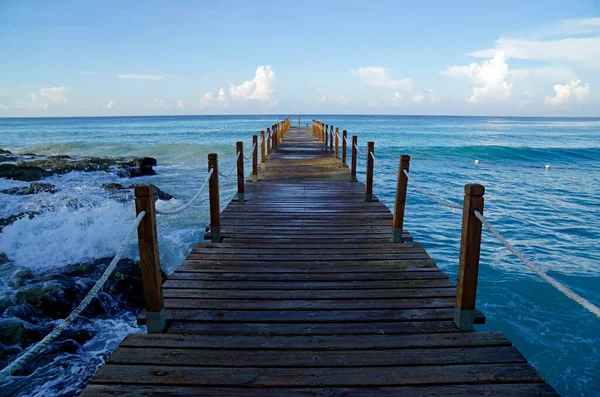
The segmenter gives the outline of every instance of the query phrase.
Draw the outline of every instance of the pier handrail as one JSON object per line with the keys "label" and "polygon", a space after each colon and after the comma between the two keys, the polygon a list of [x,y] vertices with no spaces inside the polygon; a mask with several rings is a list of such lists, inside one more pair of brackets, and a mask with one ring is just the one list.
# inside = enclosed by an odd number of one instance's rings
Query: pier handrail
{"label": "pier handrail", "polygon": [[[519,252],[513,245],[496,230],[477,208],[471,208],[441,199],[425,191],[408,171],[408,162],[410,158],[406,156],[405,164],[403,169],[402,154],[398,175],[398,180],[394,213],[394,227],[392,233],[392,241],[401,242],[402,227],[396,229],[396,224],[403,225],[404,203],[406,195],[405,182],[401,181],[401,174],[418,191],[432,201],[452,210],[463,210],[463,220],[461,241],[461,256],[459,272],[459,285],[457,289],[457,313],[461,314],[458,306],[459,300],[459,294],[463,294],[463,287],[461,283],[465,275],[462,264],[464,260],[463,255],[470,255],[469,261],[476,261],[475,266],[467,266],[472,274],[466,276],[471,284],[467,287],[473,290],[466,293],[474,306],[481,238],[481,225],[485,226],[507,249],[536,274],[567,297],[576,302],[591,313],[600,318],[600,307],[592,303],[549,275]],[[381,172],[388,174],[397,174],[383,168],[374,155],[374,144],[369,141],[367,155],[367,176],[366,201],[371,201],[372,195],[372,168],[375,163]],[[483,185],[465,185],[465,204],[477,203],[483,208]],[[313,130],[327,148],[327,128],[325,134],[321,134],[323,123],[313,119]],[[455,317],[455,321],[461,330],[472,330],[472,322],[461,323],[461,319]],[[353,163],[355,159],[355,151],[363,155],[353,137]],[[355,165],[353,165],[351,179],[355,182]],[[478,229],[474,233],[467,230],[470,226]],[[398,221],[397,216],[398,207],[401,207],[401,215]],[[474,224],[473,219],[479,220],[479,225]],[[467,308],[464,312],[473,311]]]}
{"label": "pier handrail", "polygon": [[10,364],[0,371],[0,382],[4,382],[8,376],[10,376],[15,372],[23,367],[28,361],[41,352],[57,338],[72,323],[76,320],[102,288],[116,267],[124,252],[125,248],[129,243],[135,231],[146,214],[146,211],[141,211],[134,220],[126,236],[109,265],[81,302],[71,313],[68,317],[63,320],[49,333],[41,340],[27,350]]}
{"label": "pier handrail", "polygon": [[182,212],[192,205],[198,198],[203,191],[205,187],[213,173],[213,170],[210,170],[205,178],[204,182],[198,190],[196,194],[185,204],[175,209],[171,210],[160,210],[156,209],[156,213],[162,215],[174,215]]}

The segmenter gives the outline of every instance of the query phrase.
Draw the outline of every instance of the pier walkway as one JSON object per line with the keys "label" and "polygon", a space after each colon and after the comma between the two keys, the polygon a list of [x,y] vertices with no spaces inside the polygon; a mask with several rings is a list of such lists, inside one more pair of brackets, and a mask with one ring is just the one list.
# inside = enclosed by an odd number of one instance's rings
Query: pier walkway
{"label": "pier walkway", "polygon": [[[257,169],[257,182],[245,182],[240,200],[232,200],[220,214],[221,243],[198,243],[184,262],[162,286],[166,319],[165,333],[128,335],[82,393],[86,396],[140,395],[147,396],[304,396],[556,396],[554,391],[501,332],[462,332],[455,324],[456,285],[438,268],[425,250],[404,230],[401,243],[391,241],[393,214],[378,200],[365,201],[365,184],[353,181],[349,167],[335,157],[321,135],[310,128],[287,128],[264,166]],[[486,322],[482,313],[474,311],[475,324]]]}

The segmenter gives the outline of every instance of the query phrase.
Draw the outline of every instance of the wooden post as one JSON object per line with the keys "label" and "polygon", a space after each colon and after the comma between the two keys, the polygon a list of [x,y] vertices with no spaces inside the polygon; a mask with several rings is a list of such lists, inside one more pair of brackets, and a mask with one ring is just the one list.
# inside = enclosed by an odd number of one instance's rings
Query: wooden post
{"label": "wooden post", "polygon": [[339,159],[339,148],[338,150],[339,142],[339,127],[336,127],[335,132],[335,158],[338,159]]}
{"label": "wooden post", "polygon": [[329,147],[331,152],[333,152],[333,126],[330,126],[330,130],[329,135],[330,133],[330,138]]}
{"label": "wooden post", "polygon": [[272,133],[272,148],[274,151],[277,146],[276,135],[275,127],[273,125],[271,129]]}
{"label": "wooden post", "polygon": [[238,156],[237,165],[237,187],[238,185],[237,201],[242,204],[245,202],[244,193],[244,167],[243,160],[244,162],[243,147],[243,142],[236,142],[236,155]]}
{"label": "wooden post", "polygon": [[266,139],[267,147],[267,158],[271,159],[270,158],[271,148],[271,138],[270,133],[271,135],[271,129],[269,128],[267,128],[267,135]]}
{"label": "wooden post", "polygon": [[400,158],[398,173],[396,191],[396,196],[394,210],[393,222],[392,241],[398,243],[403,242],[402,238],[403,232],[403,224],[407,191],[407,185],[408,179],[403,170],[409,171],[410,156],[406,155],[401,155]]}
{"label": "wooden post", "polygon": [[329,145],[328,144],[329,140],[328,136],[329,126],[327,123],[325,126],[325,141],[324,139],[325,144],[325,148],[327,149]]}
{"label": "wooden post", "polygon": [[368,142],[367,154],[366,165],[366,185],[365,202],[369,202],[373,200],[373,172],[374,162],[371,153],[374,153],[374,142]]}
{"label": "wooden post", "polygon": [[147,212],[138,226],[138,244],[140,256],[140,263],[144,296],[146,315],[146,323],[148,333],[163,333],[166,328],[166,317],[163,298],[161,271],[158,249],[154,195],[154,185],[142,185],[134,188],[135,197],[136,215],[143,211]]}
{"label": "wooden post", "polygon": [[356,176],[357,166],[357,136],[352,136],[351,158],[351,182],[356,182],[358,181]]}
{"label": "wooden post", "polygon": [[261,143],[261,168],[265,168],[266,167],[265,158],[265,131],[263,130],[260,131]]}
{"label": "wooden post", "polygon": [[320,130],[321,134],[321,138],[322,142],[325,142],[325,137],[323,132],[324,130],[324,123],[321,122],[320,125],[321,129]]}
{"label": "wooden post", "polygon": [[258,169],[258,152],[257,147],[258,141],[257,143],[258,138],[257,135],[253,135],[252,141],[255,148],[252,152],[252,172],[251,179],[254,183],[258,182],[257,167]]}
{"label": "wooden post", "polygon": [[221,243],[220,222],[220,212],[219,191],[218,156],[215,152],[208,155],[208,171],[213,170],[213,172],[209,180],[209,198],[210,214],[211,236],[211,241],[214,243]]}
{"label": "wooden post", "polygon": [[347,145],[346,140],[347,142],[347,130],[343,130],[342,143],[342,162],[345,166],[347,164],[346,160]]}
{"label": "wooden post", "polygon": [[464,190],[465,192],[463,210],[458,279],[454,317],[454,322],[461,331],[466,332],[474,331],[474,317],[479,264],[482,226],[481,221],[474,214],[475,209],[483,214],[484,200],[483,196],[485,191],[484,186],[477,184],[466,184]]}

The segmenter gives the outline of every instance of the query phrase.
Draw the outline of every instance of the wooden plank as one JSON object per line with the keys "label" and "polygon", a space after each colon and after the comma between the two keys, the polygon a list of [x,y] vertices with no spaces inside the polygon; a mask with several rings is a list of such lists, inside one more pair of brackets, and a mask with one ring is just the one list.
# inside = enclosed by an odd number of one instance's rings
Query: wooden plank
{"label": "wooden plank", "polygon": [[482,383],[539,382],[543,381],[537,373],[529,364],[483,364],[401,367],[372,367],[356,368],[352,367],[330,368],[269,368],[247,367],[231,369],[227,367],[198,367],[139,365],[105,365],[98,372],[91,383],[122,383],[146,385],[158,384],[212,386],[307,386],[371,386],[453,384],[467,383],[476,384]]}

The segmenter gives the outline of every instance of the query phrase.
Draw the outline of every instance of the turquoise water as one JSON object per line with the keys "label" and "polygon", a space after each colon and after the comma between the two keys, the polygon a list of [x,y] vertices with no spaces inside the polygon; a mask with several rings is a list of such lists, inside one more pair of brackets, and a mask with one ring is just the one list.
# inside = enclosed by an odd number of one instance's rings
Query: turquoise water
{"label": "turquoise water", "polygon": [[[395,171],[400,153],[411,155],[411,175],[428,191],[448,201],[461,202],[465,183],[480,183],[486,187],[486,217],[523,253],[557,279],[596,304],[600,302],[600,118],[580,119],[472,117],[352,116],[302,115],[303,126],[314,118],[347,130],[349,136],[357,135],[361,147],[374,140],[376,157],[385,169]],[[233,164],[236,141],[242,140],[249,151],[252,134],[287,116],[176,116],[170,117],[70,118],[44,119],[0,119],[0,147],[18,153],[118,156],[151,156],[158,159],[157,175],[134,180],[149,182],[178,197],[176,202],[158,202],[158,208],[174,208],[191,198],[204,179],[208,152],[219,152],[221,171]],[[559,393],[571,396],[600,395],[600,320],[571,301],[533,274],[484,230],[477,306],[487,315],[487,324],[478,329],[504,332]],[[71,173],[46,179],[61,189],[56,195],[12,196],[0,194],[0,218],[26,210],[42,212],[32,219],[21,219],[0,233],[0,250],[12,261],[3,267],[27,267],[38,273],[114,254],[134,217],[133,203],[116,201],[100,185],[111,182],[130,183],[108,173]],[[76,354],[63,353],[58,368],[47,365],[28,378],[13,380],[22,394],[75,394],[127,332],[141,332],[128,312],[115,319],[84,323],[95,331],[93,340],[82,346]],[[406,210],[406,226],[452,280],[456,276],[459,246],[461,214],[450,211],[409,188]],[[158,219],[162,268],[169,273],[180,264],[194,243],[201,240],[209,212],[205,195],[200,202],[182,216]],[[389,208],[393,207],[395,178],[375,170],[374,192]],[[223,206],[236,191],[235,178],[221,179]],[[0,189],[23,185],[27,183],[0,179]],[[364,180],[365,158],[359,158],[359,180]],[[3,294],[15,293],[5,282],[0,285]],[[132,243],[126,254],[135,258],[136,248]],[[56,381],[56,370],[61,372],[62,381]],[[76,198],[78,206],[65,205]],[[226,127],[222,132],[207,132]]]}

